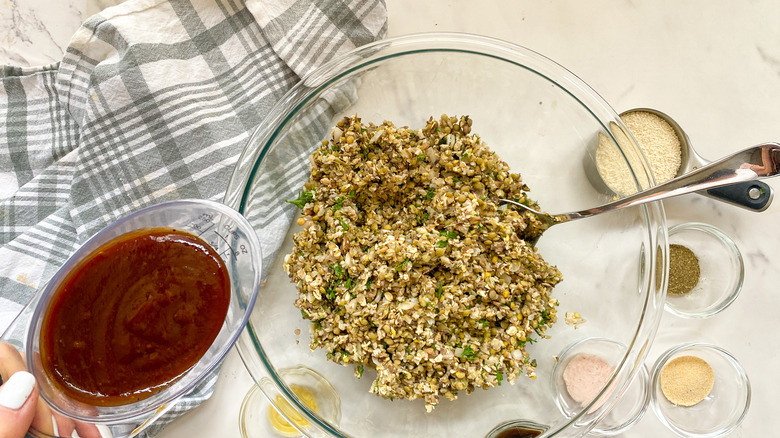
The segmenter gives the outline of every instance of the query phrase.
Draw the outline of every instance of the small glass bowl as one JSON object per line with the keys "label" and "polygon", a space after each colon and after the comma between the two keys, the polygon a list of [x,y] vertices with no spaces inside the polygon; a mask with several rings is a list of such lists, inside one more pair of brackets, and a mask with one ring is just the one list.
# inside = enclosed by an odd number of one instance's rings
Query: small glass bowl
{"label": "small glass bowl", "polygon": [[687,247],[698,257],[700,269],[700,279],[691,291],[685,294],[677,294],[667,293],[665,308],[670,313],[685,318],[705,318],[715,315],[730,305],[737,297],[742,288],[744,277],[744,264],[741,253],[733,241],[717,227],[702,223],[691,222],[677,225],[669,228],[669,244],[679,244]]}
{"label": "small glass bowl", "polygon": [[[621,343],[605,338],[586,338],[572,344],[563,350],[560,354],[551,375],[551,382],[556,395],[555,402],[561,412],[569,418],[575,417],[583,408],[580,403],[573,399],[567,389],[563,376],[564,371],[571,360],[581,354],[586,354],[598,356],[613,366],[617,366],[626,351],[626,347]],[[607,414],[600,420],[589,433],[596,436],[613,436],[624,432],[639,421],[646,411],[650,399],[649,388],[649,374],[647,368],[643,365],[629,385]]]}
{"label": "small glass bowl", "polygon": [[[284,408],[277,409],[279,404],[288,403],[278,394],[272,404],[268,399],[261,388],[271,384],[270,379],[265,379],[259,385],[253,385],[244,397],[239,414],[239,427],[242,438],[293,437],[304,437],[297,431],[289,433],[278,429],[271,422],[270,416],[273,410],[286,420],[295,429],[295,422],[288,418],[289,413],[296,411],[290,404]],[[279,374],[289,388],[302,387],[309,391],[316,404],[316,413],[327,421],[335,424],[339,423],[341,416],[340,398],[331,384],[321,375],[315,371],[302,366],[280,369]]]}
{"label": "small glass bowl", "polygon": [[544,425],[528,420],[511,420],[498,425],[486,435],[486,438],[509,438],[513,437],[520,438],[529,438],[539,436],[548,430],[549,426]]}
{"label": "small glass bowl", "polygon": [[[703,343],[687,343],[673,348],[664,353],[656,362],[653,368],[651,386],[651,403],[656,414],[663,424],[680,436],[689,438],[700,437],[712,438],[724,435],[735,429],[746,416],[750,404],[751,392],[749,380],[740,363],[727,351],[717,346]],[[715,374],[715,380],[710,394],[700,402],[689,407],[675,405],[666,398],[661,389],[660,376],[663,369],[669,361],[682,356],[693,356],[701,358],[709,364]]]}

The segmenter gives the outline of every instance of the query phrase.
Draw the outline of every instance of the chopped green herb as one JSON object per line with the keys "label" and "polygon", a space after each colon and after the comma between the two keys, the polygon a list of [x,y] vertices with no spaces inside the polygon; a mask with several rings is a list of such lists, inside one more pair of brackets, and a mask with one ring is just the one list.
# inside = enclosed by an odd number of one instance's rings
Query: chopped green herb
{"label": "chopped green herb", "polygon": [[472,347],[468,345],[466,346],[465,346],[461,355],[461,357],[467,360],[471,361],[475,359],[476,357],[476,352],[471,348]]}
{"label": "chopped green herb", "polygon": [[349,230],[349,226],[342,218],[338,217],[337,219],[340,223],[344,231],[348,231]]}
{"label": "chopped green herb", "polygon": [[501,386],[503,379],[503,373],[500,371],[498,371],[496,375],[496,379],[499,386]]}
{"label": "chopped green herb", "polygon": [[445,240],[440,240],[442,241],[438,241],[437,244],[440,248],[443,248],[447,246],[448,244],[449,243]]}
{"label": "chopped green herb", "polygon": [[313,191],[303,190],[297,199],[292,201],[286,199],[286,202],[293,204],[302,209],[304,208],[306,204],[310,202],[314,199],[313,195]]}
{"label": "chopped green herb", "polygon": [[441,299],[443,292],[443,286],[440,282],[439,284],[438,282],[436,290],[436,295],[438,299]]}
{"label": "chopped green herb", "polygon": [[479,325],[483,328],[487,328],[489,326],[489,322],[483,319],[480,319],[478,322]]}
{"label": "chopped green herb", "polygon": [[365,287],[367,290],[370,289],[374,279],[372,278],[374,277],[369,277],[367,281],[366,282]]}
{"label": "chopped green herb", "polygon": [[336,293],[335,288],[331,287],[329,287],[325,289],[326,296],[328,300],[332,301],[335,299],[335,295]]}
{"label": "chopped green herb", "polygon": [[352,289],[353,287],[353,282],[352,278],[347,278],[347,279],[345,283],[345,287],[348,289]]}
{"label": "chopped green herb", "polygon": [[305,311],[301,310],[301,316],[305,319],[309,319],[309,317],[307,313]]}
{"label": "chopped green herb", "polygon": [[338,264],[332,265],[332,270],[333,268],[334,275],[337,280],[341,280],[344,276],[345,271],[343,267],[342,267],[339,262]]}
{"label": "chopped green herb", "polygon": [[423,154],[417,156],[417,160],[423,162],[426,160],[427,156]]}
{"label": "chopped green herb", "polygon": [[459,236],[458,232],[450,231],[443,230],[438,233],[443,236],[444,236],[448,239],[458,238]]}
{"label": "chopped green herb", "polygon": [[342,208],[343,198],[338,198],[335,203],[332,207],[332,211],[335,212],[341,209]]}
{"label": "chopped green herb", "polygon": [[[447,143],[447,138],[448,137],[444,136],[438,141],[438,145],[442,145]],[[441,129],[437,129],[437,132],[441,131],[439,130]]]}
{"label": "chopped green herb", "polygon": [[431,188],[429,188],[427,192],[425,197],[429,200],[433,199],[435,195],[435,191]]}
{"label": "chopped green herb", "polygon": [[518,346],[516,347],[522,348],[528,343],[532,344],[537,342],[537,339],[529,338],[528,337],[526,341],[520,341],[518,340],[516,344]]}
{"label": "chopped green herb", "polygon": [[361,364],[357,366],[357,368],[358,378],[362,378],[362,376],[364,372],[364,366]]}
{"label": "chopped green herb", "polygon": [[399,271],[405,268],[405,267],[411,260],[408,258],[406,258],[406,259],[396,266],[395,271]]}
{"label": "chopped green herb", "polygon": [[354,190],[351,190],[349,191],[347,196],[350,198],[355,198],[356,196],[356,194]]}

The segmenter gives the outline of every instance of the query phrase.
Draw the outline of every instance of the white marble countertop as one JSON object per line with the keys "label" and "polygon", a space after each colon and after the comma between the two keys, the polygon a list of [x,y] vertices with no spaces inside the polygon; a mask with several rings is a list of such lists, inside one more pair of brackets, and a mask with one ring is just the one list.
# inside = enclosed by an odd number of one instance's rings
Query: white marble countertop
{"label": "white marble countertop", "polygon": [[[780,3],[773,0],[753,0],[748,2],[675,0],[520,2],[515,1],[387,0],[391,36],[422,31],[458,31],[492,36],[531,48],[564,65],[599,92],[618,112],[637,107],[653,107],[673,116],[685,129],[699,154],[713,159],[764,141],[780,141],[780,25]],[[741,249],[745,260],[745,283],[741,295],[727,310],[709,319],[694,322],[665,314],[648,359],[649,365],[670,346],[689,341],[709,342],[727,348],[745,367],[752,383],[753,399],[747,418],[731,437],[773,436],[779,384],[773,365],[780,359],[780,336],[774,324],[778,321],[780,265],[773,260],[780,260],[780,200],[763,213],[752,213],[695,195],[664,202],[669,225],[691,221],[709,222],[727,232]],[[73,32],[84,19],[113,0],[73,0],[54,2],[43,0],[4,0],[0,13],[0,63],[37,66],[57,61]],[[213,398],[168,427],[159,437],[238,436],[238,412],[242,398],[253,383],[236,353],[230,352]],[[623,436],[671,436],[650,409],[640,423]],[[767,181],[776,190],[780,190],[780,181]]]}

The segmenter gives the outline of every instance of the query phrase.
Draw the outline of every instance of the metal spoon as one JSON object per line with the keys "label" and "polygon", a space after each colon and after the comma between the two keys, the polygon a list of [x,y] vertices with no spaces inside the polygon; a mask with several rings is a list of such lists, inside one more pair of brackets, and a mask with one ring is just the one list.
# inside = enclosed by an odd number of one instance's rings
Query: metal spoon
{"label": "metal spoon", "polygon": [[743,183],[776,176],[780,171],[780,143],[765,143],[744,150],[702,166],[697,169],[664,183],[634,194],[600,206],[579,211],[552,215],[547,213],[540,212],[517,202],[500,198],[500,202],[514,205],[537,215],[545,228],[558,224],[589,217],[611,211],[699,191],[717,188],[737,183]]}
{"label": "metal spoon", "polygon": [[[773,198],[773,192],[767,184],[757,181],[750,181],[702,190],[698,193],[745,209],[761,212],[768,208]],[[654,114],[667,122],[673,129],[680,142],[681,148],[681,165],[675,177],[679,177],[707,165],[710,162],[698,154],[694,149],[688,136],[678,123],[667,114],[652,108],[637,108],[622,112],[620,117],[632,112],[645,112]]]}

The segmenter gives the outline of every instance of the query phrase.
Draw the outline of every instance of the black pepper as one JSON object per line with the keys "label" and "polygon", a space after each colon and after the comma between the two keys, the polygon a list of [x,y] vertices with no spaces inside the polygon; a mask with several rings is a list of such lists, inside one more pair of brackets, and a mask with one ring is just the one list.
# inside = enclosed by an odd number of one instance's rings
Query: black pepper
{"label": "black pepper", "polygon": [[701,272],[698,258],[692,250],[685,246],[673,243],[670,247],[670,256],[669,285],[668,290],[670,294],[677,295],[683,295],[688,293],[698,284]]}

